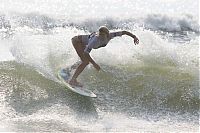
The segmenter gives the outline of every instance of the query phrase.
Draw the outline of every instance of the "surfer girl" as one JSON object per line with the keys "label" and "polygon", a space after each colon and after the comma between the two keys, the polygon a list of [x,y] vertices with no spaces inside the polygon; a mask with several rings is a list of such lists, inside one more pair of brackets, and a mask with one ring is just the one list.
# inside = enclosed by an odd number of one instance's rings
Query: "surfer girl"
{"label": "surfer girl", "polygon": [[109,32],[108,28],[104,26],[101,26],[98,32],[95,32],[89,35],[82,35],[74,36],[72,39],[72,43],[77,53],[81,60],[81,62],[77,68],[76,68],[75,72],[70,80],[69,79],[69,84],[75,86],[82,87],[83,85],[77,81],[77,78],[84,69],[90,62],[98,72],[101,69],[99,65],[92,59],[89,53],[90,53],[92,49],[97,49],[103,47],[105,47],[108,43],[109,41],[115,37],[121,36],[123,35],[127,35],[133,38],[134,39],[134,43],[135,45],[139,43],[139,39],[134,35],[131,33],[127,31]]}

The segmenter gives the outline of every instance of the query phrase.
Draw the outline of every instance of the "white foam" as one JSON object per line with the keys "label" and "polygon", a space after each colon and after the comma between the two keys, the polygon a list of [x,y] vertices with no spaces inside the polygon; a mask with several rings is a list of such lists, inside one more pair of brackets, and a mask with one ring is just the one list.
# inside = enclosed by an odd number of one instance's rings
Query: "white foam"
{"label": "white foam", "polygon": [[7,45],[10,44],[6,41],[0,40],[0,61],[8,61],[16,59],[12,56],[12,55],[10,51],[10,47]]}
{"label": "white foam", "polygon": [[35,0],[31,1],[27,0],[23,0],[19,1],[15,0],[1,0],[0,11],[4,13],[7,12],[12,12],[27,13],[38,12],[42,14],[47,14],[56,17],[68,18],[69,20],[73,19],[77,21],[83,18],[101,18],[104,16],[108,17],[112,16],[120,19],[121,17],[126,18],[142,16],[145,14],[161,13],[174,14],[178,14],[178,15],[186,13],[187,14],[193,14],[193,16],[198,16],[198,0],[166,0],[168,1],[160,0],[151,0],[151,3],[144,0],[138,0],[134,1],[130,0],[121,0],[117,1],[113,0],[108,1],[106,0],[87,0],[71,1],[49,0]]}

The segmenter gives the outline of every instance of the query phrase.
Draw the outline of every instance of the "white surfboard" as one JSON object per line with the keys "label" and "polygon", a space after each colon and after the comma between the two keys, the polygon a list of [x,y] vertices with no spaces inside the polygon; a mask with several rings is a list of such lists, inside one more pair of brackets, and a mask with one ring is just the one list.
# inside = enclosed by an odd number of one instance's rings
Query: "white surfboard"
{"label": "white surfboard", "polygon": [[97,97],[93,92],[82,87],[71,86],[69,83],[66,82],[69,80],[70,76],[70,70],[66,68],[59,70],[57,74],[59,80],[64,86],[72,91],[81,95],[90,97],[94,98]]}

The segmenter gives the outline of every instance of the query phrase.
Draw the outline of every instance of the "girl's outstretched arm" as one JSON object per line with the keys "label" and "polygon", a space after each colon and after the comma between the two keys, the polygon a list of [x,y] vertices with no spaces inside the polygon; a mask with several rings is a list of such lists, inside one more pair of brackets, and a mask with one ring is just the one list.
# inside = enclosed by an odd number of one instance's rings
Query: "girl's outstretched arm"
{"label": "girl's outstretched arm", "polygon": [[133,38],[134,40],[134,44],[136,44],[134,45],[139,44],[139,40],[136,36],[131,33],[127,31],[122,31],[122,35],[127,35]]}

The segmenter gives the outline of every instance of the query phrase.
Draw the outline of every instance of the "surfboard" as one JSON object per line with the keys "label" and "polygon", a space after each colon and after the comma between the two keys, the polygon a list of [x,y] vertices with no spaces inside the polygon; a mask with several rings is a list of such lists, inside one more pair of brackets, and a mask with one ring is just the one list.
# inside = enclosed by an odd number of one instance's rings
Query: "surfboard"
{"label": "surfboard", "polygon": [[68,89],[72,91],[81,95],[94,98],[97,97],[96,94],[95,95],[92,91],[85,89],[87,88],[82,87],[78,87],[70,85],[68,82],[71,75],[70,72],[71,70],[68,68],[62,68],[62,69],[58,71],[57,76],[62,85],[63,85]]}

